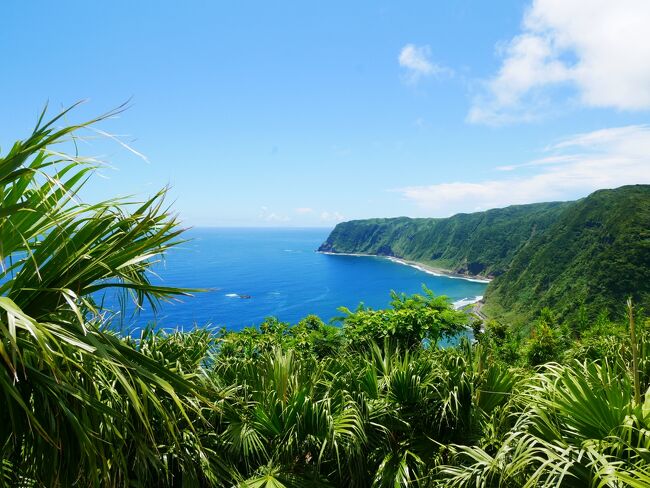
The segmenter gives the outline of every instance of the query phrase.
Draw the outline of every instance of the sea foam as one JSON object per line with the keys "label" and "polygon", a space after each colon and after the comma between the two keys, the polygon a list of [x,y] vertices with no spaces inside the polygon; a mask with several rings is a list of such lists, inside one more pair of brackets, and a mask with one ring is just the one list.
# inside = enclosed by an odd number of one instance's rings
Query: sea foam
{"label": "sea foam", "polygon": [[489,279],[477,278],[455,275],[450,273],[441,273],[420,265],[397,258],[393,257],[385,257],[390,261],[399,264],[411,267],[427,274],[439,277],[444,277],[453,279],[457,279],[474,282],[481,283],[488,283],[491,281]]}
{"label": "sea foam", "polygon": [[481,301],[483,298],[482,294],[478,296],[472,297],[467,297],[456,301],[452,304],[455,309],[460,309],[468,305]]}

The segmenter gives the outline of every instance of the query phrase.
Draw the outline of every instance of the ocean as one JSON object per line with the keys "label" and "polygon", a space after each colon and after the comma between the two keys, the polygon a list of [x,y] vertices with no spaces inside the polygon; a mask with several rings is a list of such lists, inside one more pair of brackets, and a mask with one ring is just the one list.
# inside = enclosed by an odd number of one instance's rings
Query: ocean
{"label": "ocean", "polygon": [[409,294],[421,292],[423,284],[439,295],[445,295],[458,304],[467,303],[483,295],[486,283],[434,275],[384,258],[318,254],[316,250],[328,235],[331,229],[193,228],[184,234],[189,241],[170,251],[164,261],[155,267],[156,277],[152,278],[153,283],[170,286],[208,289],[175,302],[162,303],[155,315],[148,307],[135,317],[128,313],[124,315],[122,328],[137,329],[154,320],[159,327],[188,329],[197,326],[224,326],[233,330],[260,323],[267,317],[274,317],[294,324],[308,314],[316,314],[326,321],[343,314],[336,309],[342,306],[354,309],[361,303],[376,309],[389,305],[391,290]]}

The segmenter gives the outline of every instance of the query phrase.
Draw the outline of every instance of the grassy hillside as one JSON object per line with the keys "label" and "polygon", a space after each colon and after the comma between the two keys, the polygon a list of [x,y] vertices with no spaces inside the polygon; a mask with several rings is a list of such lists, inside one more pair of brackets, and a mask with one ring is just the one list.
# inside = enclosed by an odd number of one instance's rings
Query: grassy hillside
{"label": "grassy hillside", "polygon": [[514,206],[469,214],[460,214],[447,218],[438,219],[428,218],[413,219],[404,217],[388,219],[372,219],[339,223],[319,250],[328,252],[359,253],[393,256],[416,261],[462,274],[497,276],[506,270],[514,255],[533,238],[552,224],[568,204],[557,202]]}
{"label": "grassy hillside", "polygon": [[650,304],[650,185],[637,185],[598,191],[566,208],[546,231],[534,237],[514,258],[507,272],[495,279],[487,289],[486,310],[497,315],[527,315],[545,306],[551,307],[564,317],[579,316],[582,304],[586,307],[587,315],[604,309],[616,312],[627,297],[632,296],[637,303]]}

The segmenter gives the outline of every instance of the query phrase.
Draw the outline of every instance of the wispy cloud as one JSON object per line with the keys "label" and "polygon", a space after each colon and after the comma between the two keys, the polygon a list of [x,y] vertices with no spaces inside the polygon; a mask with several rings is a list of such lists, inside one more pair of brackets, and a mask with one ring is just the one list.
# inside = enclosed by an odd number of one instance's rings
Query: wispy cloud
{"label": "wispy cloud", "polygon": [[435,63],[431,59],[431,49],[428,45],[421,46],[417,46],[413,44],[407,44],[401,50],[398,57],[399,65],[405,69],[405,80],[410,83],[417,83],[421,78],[432,76],[441,76],[450,75],[453,73],[451,69]]}
{"label": "wispy cloud", "polygon": [[525,163],[514,165],[510,165],[498,166],[495,170],[502,171],[513,171],[520,168],[549,165],[555,165],[564,164],[576,161],[580,159],[580,156],[571,155],[567,154],[568,155],[562,155],[552,156],[536,159]]}
{"label": "wispy cloud", "polygon": [[431,214],[441,216],[463,211],[473,211],[524,203],[572,199],[598,189],[616,187],[628,184],[650,183],[650,125],[634,125],[625,127],[611,128],[572,136],[555,143],[546,148],[547,156],[521,164],[496,168],[502,171],[509,171],[507,178],[486,180],[479,182],[455,182],[402,188],[397,191]]}
{"label": "wispy cloud", "polygon": [[343,221],[347,219],[340,213],[336,211],[332,212],[333,211],[323,211],[320,215],[320,221],[328,223],[335,223]]}
{"label": "wispy cloud", "polygon": [[497,74],[483,83],[482,88],[473,101],[468,117],[469,122],[497,125],[517,121],[528,121],[538,118],[557,95],[552,88],[565,85],[574,89],[580,103],[586,106],[607,107],[623,110],[635,110],[650,109],[650,63],[644,61],[650,59],[650,3],[646,0],[534,0],[524,16],[521,33],[498,48],[504,59]]}

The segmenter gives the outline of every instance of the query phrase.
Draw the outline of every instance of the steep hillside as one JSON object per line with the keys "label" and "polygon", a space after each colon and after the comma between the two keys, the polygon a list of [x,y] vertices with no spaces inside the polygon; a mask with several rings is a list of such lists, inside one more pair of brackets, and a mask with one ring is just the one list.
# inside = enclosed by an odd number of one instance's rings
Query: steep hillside
{"label": "steep hillside", "polygon": [[404,217],[388,219],[373,219],[352,221],[338,224],[319,250],[328,252],[357,253],[392,256],[416,261],[462,274],[497,276],[506,270],[514,255],[533,238],[552,224],[568,204],[556,202],[515,206],[468,214],[461,214],[441,219],[425,218],[413,219]]}
{"label": "steep hillside", "polygon": [[507,271],[492,282],[486,293],[486,310],[494,315],[512,315],[527,316],[545,306],[549,306],[565,317],[575,316],[583,303],[589,313],[607,309],[614,313],[621,312],[626,298],[631,295],[638,303],[650,305],[650,185],[638,185],[598,191],[568,207],[546,231],[536,236],[517,253]]}
{"label": "steep hillside", "polygon": [[650,185],[634,185],[611,190],[601,190],[575,202],[523,205],[469,214],[461,214],[445,219],[415,219],[405,218],[360,220],[339,224],[321,247],[321,251],[374,254],[400,257],[461,273],[496,277],[487,288],[484,311],[489,315],[519,321],[534,317],[541,308],[548,306],[564,317],[576,316],[583,304],[588,316],[606,309],[613,313],[619,313],[628,295],[650,310]]}

